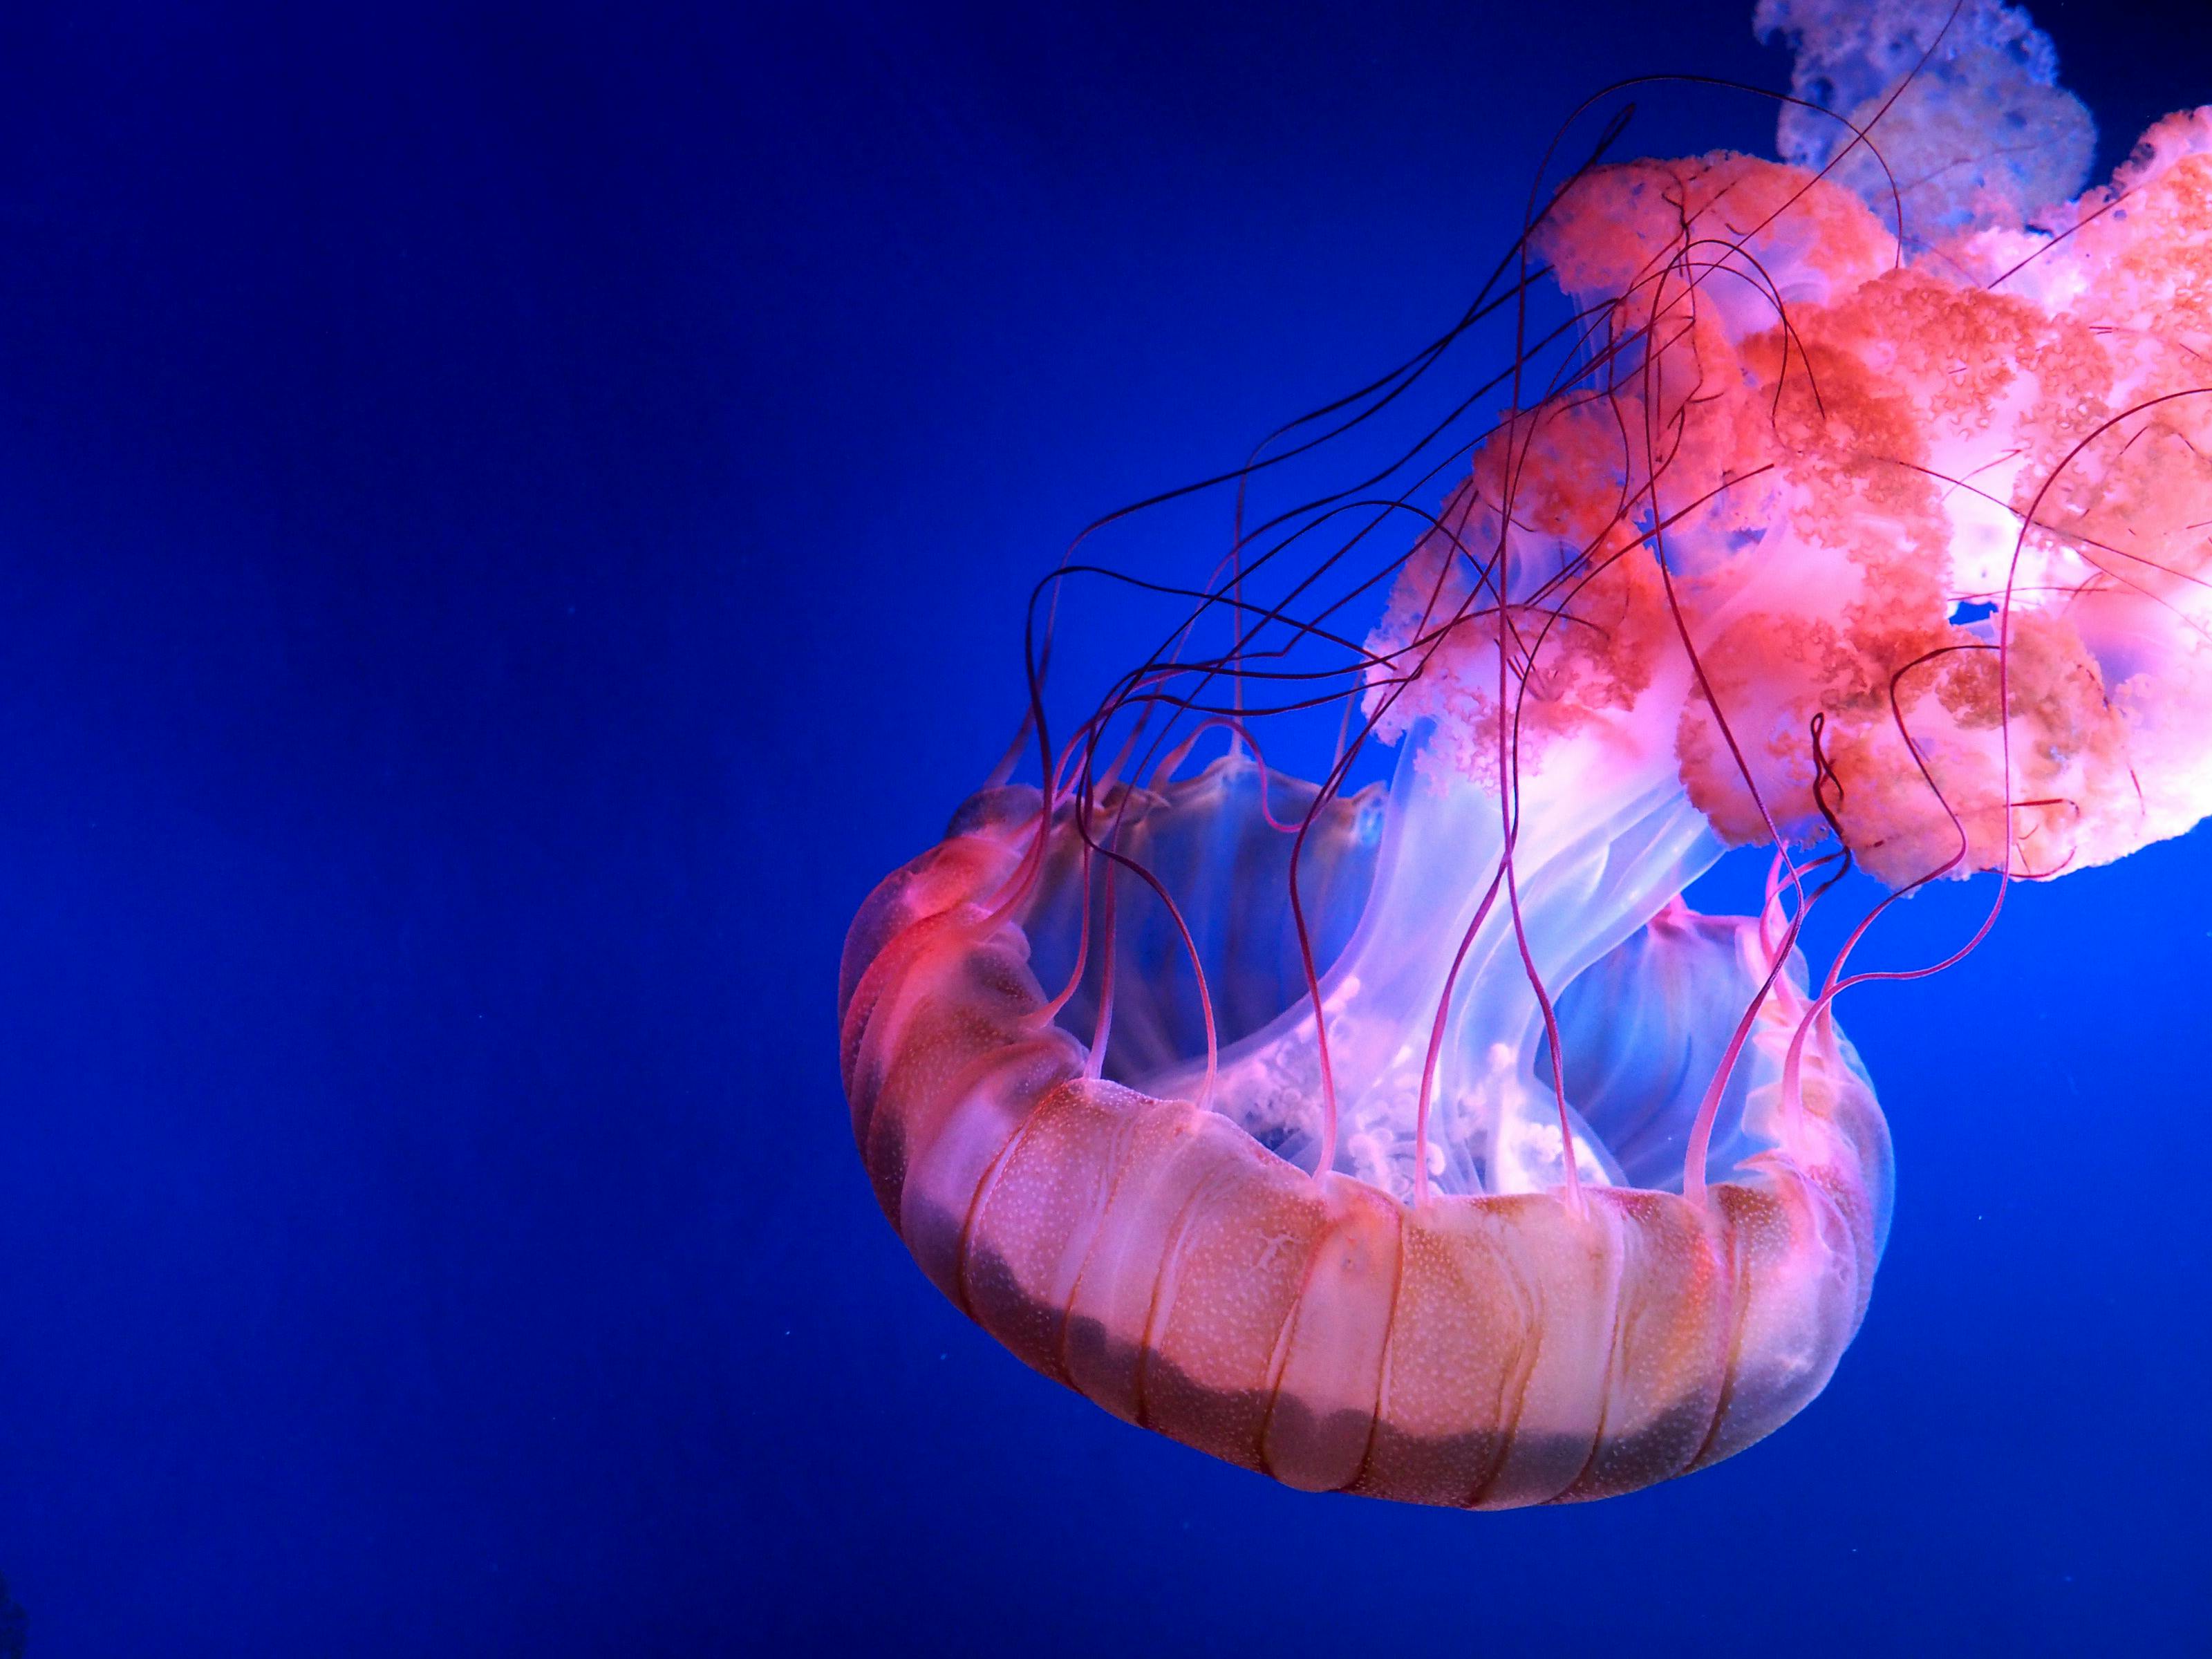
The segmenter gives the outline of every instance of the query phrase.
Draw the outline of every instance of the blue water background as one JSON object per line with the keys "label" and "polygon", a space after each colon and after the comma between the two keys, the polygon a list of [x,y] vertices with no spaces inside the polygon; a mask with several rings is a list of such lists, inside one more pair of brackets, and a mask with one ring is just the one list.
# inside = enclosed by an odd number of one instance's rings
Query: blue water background
{"label": "blue water background", "polygon": [[[1765,1445],[1696,1479],[1590,1507],[1487,1517],[1297,1495],[1125,1426],[1019,1367],[928,1289],[877,1212],[852,1151],[834,1062],[833,970],[845,921],[877,878],[928,843],[1011,732],[1025,586],[1097,511],[1237,460],[1260,433],[1395,362],[1451,319],[1514,228],[1543,143],[1579,97],[1660,67],[1780,82],[1737,5],[1109,6],[17,6],[0,20],[0,1556],[38,1659],[207,1656],[1500,1652],[2181,1653],[2212,1650],[2207,1561],[2212,844],[2203,834],[2014,899],[1986,949],[1933,982],[1859,993],[1843,1010],[1890,1111],[1900,1175],[1896,1224],[1866,1328],[1823,1400]],[[2203,19],[2080,3],[2043,13],[2117,155],[2150,115],[2212,95],[2212,33]],[[1712,90],[1648,94],[1631,147],[1657,154],[1765,143],[1769,108]],[[1882,949],[1899,963],[1941,953],[1977,914],[1972,889],[1916,901]]]}

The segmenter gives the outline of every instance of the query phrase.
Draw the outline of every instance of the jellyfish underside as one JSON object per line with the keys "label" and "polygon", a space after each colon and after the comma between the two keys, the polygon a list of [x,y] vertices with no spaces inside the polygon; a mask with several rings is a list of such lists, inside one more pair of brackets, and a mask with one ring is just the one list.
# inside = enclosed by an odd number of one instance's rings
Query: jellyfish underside
{"label": "jellyfish underside", "polygon": [[[1483,792],[1412,786],[1333,800],[1234,753],[1182,782],[1101,796],[1115,805],[1112,844],[1150,900],[1103,881],[1097,843],[1030,788],[987,790],[960,811],[944,845],[884,883],[853,927],[842,993],[854,1128],[881,1201],[924,1272],[1018,1356],[1115,1414],[1297,1486],[1484,1509],[1589,1499],[1635,1489],[1733,1455],[1817,1394],[1862,1316],[1887,1218],[1887,1136],[1861,1067],[1828,1021],[1809,1027],[1801,979],[1764,983],[1778,945],[1753,920],[1694,917],[1673,896],[1718,845],[1675,788],[1629,795],[1626,830],[1591,798],[1564,803],[1556,843],[1522,823],[1522,928],[1568,988],[1558,1005],[1579,1176],[1568,1174],[1557,1130],[1544,1131],[1525,962],[1457,975],[1451,1006],[1469,1037],[1444,1061],[1436,1179],[1410,1200],[1382,1183],[1411,1182],[1409,1154],[1364,1177],[1359,1135],[1415,1139],[1400,1100],[1354,1091],[1334,1163],[1319,1156],[1301,1024],[1303,966],[1266,894],[1297,843],[1280,813],[1307,820],[1300,886],[1312,896],[1307,937],[1334,957],[1323,995],[1352,1066],[1377,1061],[1402,1075],[1413,1049],[1404,994],[1352,983],[1363,962],[1421,979],[1449,921],[1425,913],[1465,877],[1427,854],[1482,860]],[[1697,1198],[1682,1194],[1689,1125],[1735,1021],[1764,1006],[1735,1068]],[[1195,1007],[1218,1009],[1217,1087],[1206,1090]],[[1177,997],[1175,951],[1203,966],[1206,996]],[[1262,1095],[1237,1079],[1267,1068],[1292,1080]],[[1121,979],[1102,1046],[1105,961]],[[1525,1044],[1501,1064],[1499,1031]]]}
{"label": "jellyfish underside", "polygon": [[[1293,857],[1328,1030],[1340,1131],[1334,1167],[1404,1200],[1413,1196],[1420,1076],[1447,974],[1498,863],[1498,803],[1475,790],[1452,799],[1402,769],[1398,783],[1323,803],[1301,837],[1314,786],[1266,769],[1239,746],[1190,779],[1116,796],[1102,805],[1128,865],[1096,857],[1057,860],[1024,919],[1040,982],[1065,983],[1083,946],[1079,903],[1112,918],[1113,999],[1102,1074],[1153,1097],[1198,1098],[1208,1055],[1200,999],[1212,1000],[1218,1057],[1208,1104],[1279,1158],[1311,1169],[1327,1113],[1305,960],[1286,895]],[[1551,988],[1579,1179],[1596,1184],[1680,1193],[1693,1121],[1734,1032],[1768,970],[1754,920],[1696,915],[1677,896],[1726,849],[1679,790],[1628,799],[1612,823],[1578,812],[1549,858],[1531,855],[1537,837],[1524,823],[1520,839],[1520,927],[1536,972],[1522,961],[1511,907],[1493,901],[1451,981],[1451,1013],[1437,1062],[1425,1146],[1430,1189],[1441,1195],[1527,1193],[1556,1188],[1565,1175],[1550,1046],[1534,985]],[[1726,1077],[1706,1154],[1705,1179],[1725,1181],[1747,1157],[1775,1146],[1745,1103],[1777,1087],[1781,1057],[1771,1045],[1752,1048]],[[1086,1046],[1097,1036],[1109,953],[1095,949],[1057,1023]]]}

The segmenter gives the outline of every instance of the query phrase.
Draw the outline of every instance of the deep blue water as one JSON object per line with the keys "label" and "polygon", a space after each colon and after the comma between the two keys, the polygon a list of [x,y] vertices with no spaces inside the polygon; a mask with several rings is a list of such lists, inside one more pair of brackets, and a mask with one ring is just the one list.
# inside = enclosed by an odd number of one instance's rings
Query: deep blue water
{"label": "deep blue water", "polygon": [[[1588,1508],[1484,1517],[1297,1495],[1124,1426],[1022,1370],[928,1289],[875,1211],[846,1130],[830,1008],[842,927],[875,878],[929,842],[1010,734],[1025,586],[1097,512],[1237,460],[1268,427],[1388,366],[1451,318],[1515,228],[1543,143],[1583,94],[1656,67],[1780,82],[1738,6],[1427,4],[1303,12],[1202,1],[1170,6],[9,7],[0,25],[0,1568],[47,1656],[1341,1653],[1348,1650],[2069,1654],[2209,1650],[2206,980],[2212,967],[2212,839],[2203,833],[2013,899],[1991,944],[1951,974],[1845,1005],[1897,1135],[1899,1207],[1869,1322],[1825,1399],[1765,1445],[1695,1479]],[[2081,0],[2039,13],[2117,154],[2151,114],[2212,97],[2212,28]],[[1768,109],[1724,92],[1647,96],[1632,147],[1662,154],[1765,142]],[[1956,939],[1979,893],[1917,899],[1893,935],[1899,961]]]}

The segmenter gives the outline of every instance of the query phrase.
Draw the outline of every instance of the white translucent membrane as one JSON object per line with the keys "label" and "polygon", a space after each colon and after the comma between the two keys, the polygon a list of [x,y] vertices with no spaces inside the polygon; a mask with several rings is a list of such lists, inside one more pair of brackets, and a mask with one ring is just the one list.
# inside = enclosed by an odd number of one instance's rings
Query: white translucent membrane
{"label": "white translucent membrane", "polygon": [[[1325,968],[1340,957],[1358,926],[1371,890],[1387,816],[1384,793],[1378,785],[1321,805],[1302,840],[1292,831],[1306,818],[1318,793],[1313,784],[1263,769],[1239,749],[1163,791],[1107,791],[1090,817],[1090,834],[1121,861],[1095,853],[1085,861],[1070,810],[1063,807],[1038,891],[1023,918],[1033,973],[1051,994],[1066,985],[1082,956],[1082,977],[1058,1023],[1085,1045],[1100,1031],[1109,931],[1113,939],[1113,1006],[1102,1072],[1117,1082],[1170,1074],[1206,1055],[1208,1005],[1218,1041],[1227,1046],[1266,1026],[1309,992],[1288,887],[1291,857],[1297,849],[1308,938],[1317,965]],[[1086,939],[1081,905],[1091,915]]]}
{"label": "white translucent membrane", "polygon": [[[1409,742],[1392,788],[1381,862],[1358,929],[1321,984],[1340,1125],[1334,1167],[1404,1197],[1413,1191],[1420,1080],[1437,1010],[1456,955],[1501,867],[1505,831],[1495,795],[1463,780],[1431,782],[1419,763],[1425,732]],[[1537,979],[1553,997],[1639,929],[1723,850],[1668,764],[1630,780],[1613,775],[1602,747],[1566,744],[1522,786],[1515,863],[1521,925]],[[1545,1036],[1541,1007],[1516,935],[1513,903],[1501,889],[1480,922],[1453,983],[1451,1011],[1432,1090],[1426,1152],[1432,1189],[1443,1194],[1545,1190],[1565,1179],[1557,1097],[1549,1077],[1538,1075]],[[1285,1158],[1309,1168],[1320,1152],[1325,1106],[1311,1001],[1305,999],[1219,1054],[1212,1105]],[[1624,1181],[1619,1164],[1569,1101],[1580,1177],[1598,1185]],[[1205,1087],[1203,1055],[1131,1083],[1151,1095],[1196,1098]]]}
{"label": "white translucent membrane", "polygon": [[[1505,830],[1492,792],[1424,763],[1425,729],[1410,738],[1387,799],[1371,791],[1323,809],[1301,862],[1301,891],[1322,984],[1340,1123],[1333,1167],[1404,1199],[1413,1197],[1420,1079],[1437,1008],[1463,938],[1475,931],[1455,977],[1431,1095],[1425,1157],[1433,1194],[1509,1194],[1557,1188],[1566,1173],[1543,1012],[1504,889],[1474,926],[1501,866]],[[1515,872],[1528,959],[1555,1008],[1577,1175],[1584,1182],[1680,1191],[1692,1122],[1739,1022],[1766,976],[1769,961],[1753,919],[1696,917],[1674,901],[1723,848],[1683,791],[1667,745],[1637,743],[1632,715],[1554,745],[1520,787]],[[1118,848],[1166,889],[1197,947],[1221,1041],[1212,1096],[1206,1097],[1206,1042],[1189,946],[1148,883],[1123,871],[1114,900],[1115,994],[1103,1073],[1158,1097],[1202,1099],[1287,1161],[1313,1169],[1325,1138],[1320,1051],[1285,881],[1292,838],[1266,823],[1257,765],[1233,756],[1158,795],[1139,794],[1123,820]],[[1749,1155],[1769,1147],[1789,1012],[1773,998],[1719,1099],[1706,1179],[1725,1180]],[[1080,944],[1079,861],[1066,836],[1024,924],[1041,981],[1064,985]],[[1082,1042],[1096,1039],[1103,972],[1104,860],[1092,860],[1091,960],[1060,1022]],[[1314,796],[1311,787],[1272,774],[1268,805],[1278,822],[1294,822]]]}

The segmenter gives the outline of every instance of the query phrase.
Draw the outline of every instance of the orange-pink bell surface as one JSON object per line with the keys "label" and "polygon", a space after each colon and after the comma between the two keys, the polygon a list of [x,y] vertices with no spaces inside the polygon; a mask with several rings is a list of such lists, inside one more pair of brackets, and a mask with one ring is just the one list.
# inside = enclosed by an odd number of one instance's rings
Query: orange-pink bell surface
{"label": "orange-pink bell surface", "polygon": [[[1267,1149],[1226,1115],[1086,1075],[1085,1047],[1048,1012],[1024,923],[1050,906],[1049,892],[1020,889],[1025,855],[1041,829],[1033,791],[1004,791],[963,812],[957,834],[889,878],[866,902],[848,937],[842,988],[843,1066],[855,1135],[883,1210],[939,1289],[1021,1359],[1126,1419],[1298,1487],[1486,1509],[1580,1500],[1630,1491],[1717,1462],[1783,1424],[1821,1389],[1863,1314],[1887,1218],[1890,1169],[1887,1127],[1848,1048],[1818,1020],[1791,1097],[1769,1087],[1746,1109],[1760,1146],[1696,1201],[1676,1192],[1608,1187],[1407,1200],[1339,1172],[1312,1176]],[[1805,1009],[1792,987],[1777,1030]]]}

